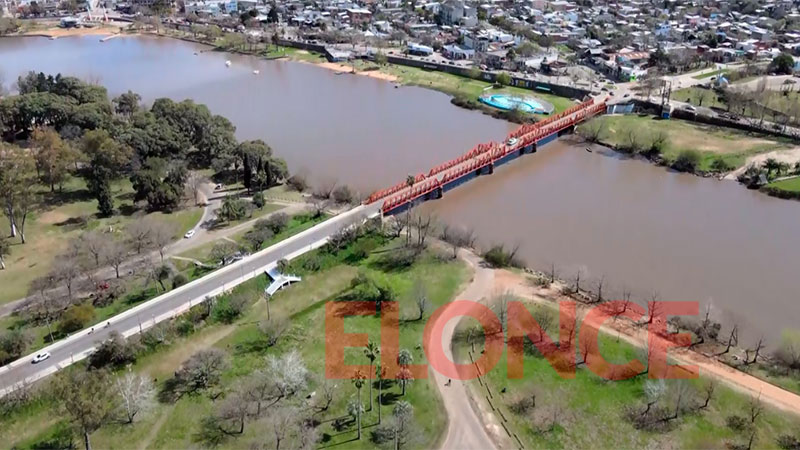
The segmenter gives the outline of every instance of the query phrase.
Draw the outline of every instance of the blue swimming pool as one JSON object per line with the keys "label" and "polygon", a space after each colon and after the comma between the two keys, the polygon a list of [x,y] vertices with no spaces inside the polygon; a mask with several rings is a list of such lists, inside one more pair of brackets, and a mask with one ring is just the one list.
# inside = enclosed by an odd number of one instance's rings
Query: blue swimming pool
{"label": "blue swimming pool", "polygon": [[550,114],[553,110],[553,105],[538,99],[528,96],[522,97],[505,94],[487,94],[480,97],[478,101],[499,109],[506,110],[518,109],[523,112],[534,114]]}

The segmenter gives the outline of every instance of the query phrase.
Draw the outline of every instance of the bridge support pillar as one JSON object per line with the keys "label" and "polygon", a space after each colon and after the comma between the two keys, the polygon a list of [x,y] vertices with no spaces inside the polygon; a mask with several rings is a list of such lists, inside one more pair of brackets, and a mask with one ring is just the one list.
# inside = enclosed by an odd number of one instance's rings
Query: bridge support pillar
{"label": "bridge support pillar", "polygon": [[494,163],[492,163],[487,166],[486,167],[486,173],[489,174],[493,174],[494,170]]}
{"label": "bridge support pillar", "polygon": [[433,193],[433,198],[438,199],[442,198],[443,196],[443,189],[440,185]]}

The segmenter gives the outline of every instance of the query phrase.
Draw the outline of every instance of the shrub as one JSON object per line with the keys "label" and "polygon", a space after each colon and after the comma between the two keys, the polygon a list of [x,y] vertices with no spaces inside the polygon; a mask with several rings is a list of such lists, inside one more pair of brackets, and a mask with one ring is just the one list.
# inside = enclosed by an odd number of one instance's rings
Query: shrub
{"label": "shrub", "polygon": [[190,334],[194,331],[194,324],[191,320],[185,319],[181,319],[178,323],[176,327],[176,331],[182,336],[186,336]]}
{"label": "shrub", "polygon": [[334,201],[338,203],[353,203],[354,195],[350,188],[346,185],[339,185],[332,191],[331,195]]}
{"label": "shrub", "polygon": [[487,251],[485,252],[483,256],[486,262],[490,264],[491,266],[499,268],[512,266],[517,267],[521,266],[521,263],[517,260],[516,255],[517,250],[516,248],[510,251],[506,250],[503,244],[498,244],[493,246]]}
{"label": "shrub", "polygon": [[672,164],[673,169],[684,172],[694,173],[700,161],[701,157],[700,153],[694,150],[682,150]]}
{"label": "shrub", "polygon": [[262,192],[259,191],[254,194],[252,200],[253,205],[257,208],[260,209],[264,206],[265,202],[264,196]]}
{"label": "shrub", "polygon": [[800,450],[800,441],[797,437],[790,435],[780,435],[776,440],[777,445],[782,449],[787,450]]}
{"label": "shrub", "polygon": [[281,259],[276,263],[278,271],[285,274],[289,271],[291,266],[288,260],[284,259]]}
{"label": "shrub", "polygon": [[722,157],[718,156],[712,161],[711,165],[711,169],[716,172],[728,172],[734,169],[735,167],[729,163]]}
{"label": "shrub", "polygon": [[296,174],[292,176],[287,180],[287,185],[298,192],[302,192],[308,189],[308,184],[306,178],[302,175]]}
{"label": "shrub", "polygon": [[238,292],[220,299],[214,306],[212,314],[214,319],[217,321],[225,323],[231,323],[243,313],[247,306],[250,300],[250,296],[243,292]]}
{"label": "shrub", "polygon": [[320,270],[322,264],[319,256],[315,254],[312,254],[305,258],[305,259],[302,263],[302,268],[310,272],[315,272]]}
{"label": "shrub", "polygon": [[750,424],[747,419],[741,416],[731,415],[726,418],[726,425],[731,429],[735,431],[742,431],[748,428]]}
{"label": "shrub", "polygon": [[188,278],[182,273],[177,273],[172,279],[172,285],[173,289],[174,289],[187,283],[188,282]]}
{"label": "shrub", "polygon": [[134,346],[129,344],[119,332],[114,331],[110,335],[109,339],[101,343],[99,347],[89,356],[88,363],[89,368],[101,368],[107,366],[120,367],[126,364],[134,362],[136,358]]}
{"label": "shrub", "polygon": [[82,303],[84,304],[74,305],[68,308],[62,316],[58,326],[58,329],[61,333],[66,334],[82,329],[94,319],[95,315],[94,307],[88,303]]}
{"label": "shrub", "polygon": [[22,356],[27,348],[33,341],[32,337],[26,331],[19,329],[13,329],[0,335],[0,366],[17,359]]}
{"label": "shrub", "polygon": [[265,229],[270,231],[274,234],[277,234],[284,230],[288,226],[290,219],[286,213],[280,212],[273,214],[266,218],[260,219],[256,222],[256,229],[263,230]]}

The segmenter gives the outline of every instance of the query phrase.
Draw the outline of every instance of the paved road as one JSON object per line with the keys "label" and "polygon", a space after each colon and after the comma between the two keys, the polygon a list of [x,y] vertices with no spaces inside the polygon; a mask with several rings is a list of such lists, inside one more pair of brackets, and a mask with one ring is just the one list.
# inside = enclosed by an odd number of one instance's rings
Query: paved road
{"label": "paved road", "polygon": [[108,327],[98,326],[94,331],[84,330],[43,350],[50,351],[51,358],[39,364],[33,364],[31,354],[0,369],[0,396],[23,381],[32,381],[54,372],[86,356],[114,330],[128,336],[174,316],[177,311],[185,309],[211,295],[215,295],[255,276],[260,276],[267,267],[283,258],[293,257],[310,250],[341,229],[359,222],[380,211],[380,203],[366,206],[360,206],[326,221],[312,228],[237,262],[154,299],[112,318]]}

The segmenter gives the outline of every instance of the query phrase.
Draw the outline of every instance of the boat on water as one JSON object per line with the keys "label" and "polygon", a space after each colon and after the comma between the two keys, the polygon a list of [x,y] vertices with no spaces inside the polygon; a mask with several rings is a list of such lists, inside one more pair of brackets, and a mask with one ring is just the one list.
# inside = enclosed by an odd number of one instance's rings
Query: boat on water
{"label": "boat on water", "polygon": [[587,147],[586,146],[585,151],[586,151],[590,153],[592,153],[593,152],[591,148]]}
{"label": "boat on water", "polygon": [[261,72],[258,70],[253,70],[253,74],[259,75],[258,74]]}
{"label": "boat on water", "polygon": [[230,60],[226,60],[225,65],[227,66],[225,67],[230,67],[232,63],[231,62]]}
{"label": "boat on water", "polygon": [[50,36],[49,40],[50,39],[51,40],[55,40],[58,38],[55,36]]}

